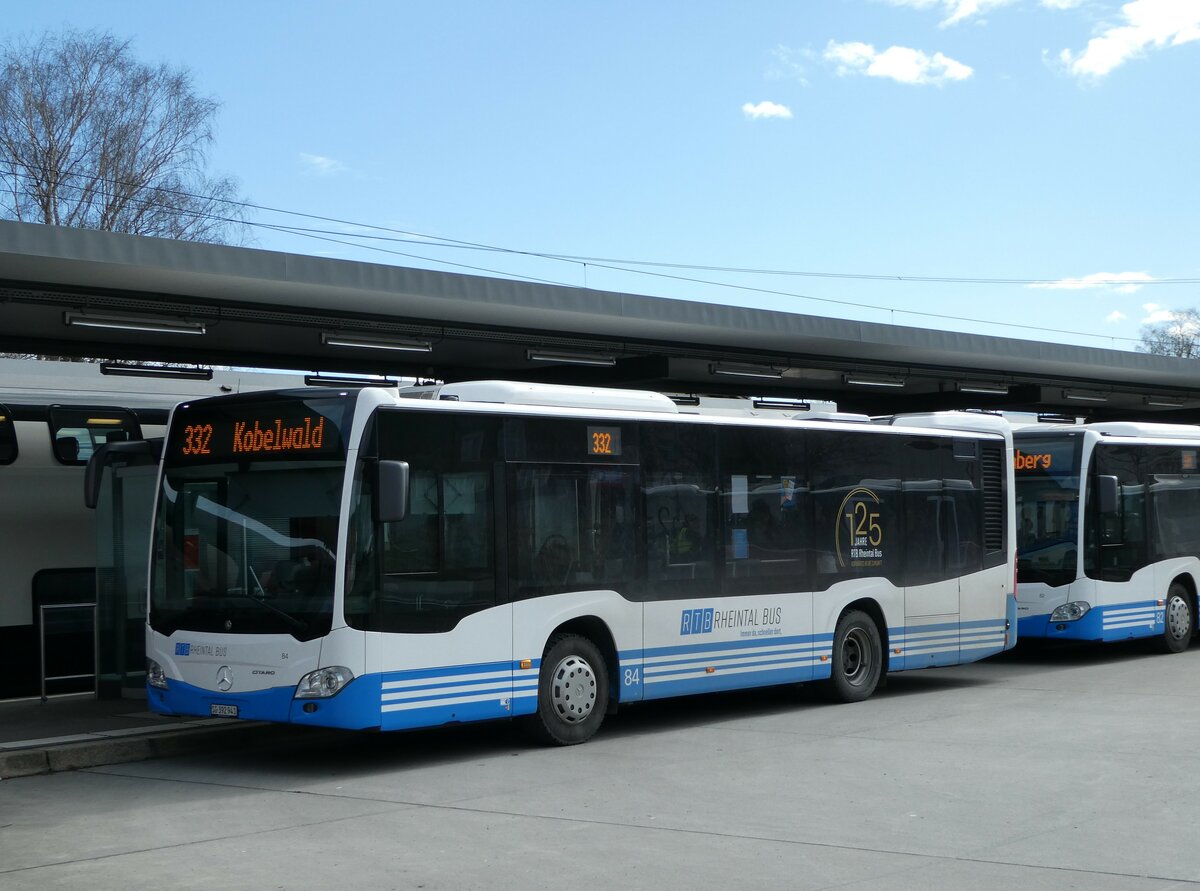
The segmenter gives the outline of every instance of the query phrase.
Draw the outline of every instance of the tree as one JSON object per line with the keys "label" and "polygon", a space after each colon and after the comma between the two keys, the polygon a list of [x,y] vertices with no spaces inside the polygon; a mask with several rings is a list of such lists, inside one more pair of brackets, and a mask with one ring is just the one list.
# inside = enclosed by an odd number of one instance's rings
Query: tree
{"label": "tree", "polygon": [[218,102],[194,93],[188,72],[163,65],[153,67],[136,61],[128,43],[106,33],[66,30],[29,42],[10,42],[0,49],[0,215],[16,220],[197,241],[224,243],[244,241],[244,218],[239,205],[226,202],[236,199],[236,182],[228,177],[211,177],[205,172]]}
{"label": "tree", "polygon": [[1143,326],[1141,333],[1141,344],[1138,351],[1153,354],[1189,358],[1200,358],[1200,311],[1193,308],[1172,313],[1172,318],[1168,321],[1158,324]]}

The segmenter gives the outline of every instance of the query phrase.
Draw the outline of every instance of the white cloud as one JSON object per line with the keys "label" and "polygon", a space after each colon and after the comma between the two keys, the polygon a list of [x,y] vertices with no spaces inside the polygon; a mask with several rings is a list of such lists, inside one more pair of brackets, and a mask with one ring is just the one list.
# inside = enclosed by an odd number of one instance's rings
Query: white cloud
{"label": "white cloud", "polygon": [[1068,10],[1076,8],[1083,4],[1086,0],[1040,0],[1042,6],[1050,9],[1061,10]]}
{"label": "white cloud", "polygon": [[791,111],[786,106],[769,101],[763,101],[756,104],[746,103],[742,106],[742,111],[747,118],[754,119],[765,119],[774,118],[789,119],[793,116]]}
{"label": "white cloud", "polygon": [[1143,284],[1156,281],[1153,277],[1143,272],[1127,272],[1117,273],[1099,272],[1076,278],[1068,278],[1053,282],[1032,284],[1028,287],[1039,289],[1064,290],[1078,290],[1094,288],[1112,288],[1118,293],[1129,294],[1137,292]]}
{"label": "white cloud", "polygon": [[1098,35],[1090,40],[1086,48],[1077,54],[1065,48],[1059,55],[1059,59],[1069,73],[1082,78],[1099,79],[1131,59],[1141,56],[1148,50],[1180,45],[1200,39],[1200,3],[1195,0],[1134,0],[1121,7],[1121,23],[1104,26]]}
{"label": "white cloud", "polygon": [[921,51],[907,47],[893,46],[879,53],[872,45],[859,42],[838,43],[830,40],[823,55],[825,60],[836,64],[839,75],[863,74],[874,77],[889,78],[901,83],[917,85],[940,85],[948,81],[962,81],[974,74],[972,68],[940,53],[930,56]]}
{"label": "white cloud", "polygon": [[949,27],[971,18],[985,14],[989,9],[1001,7],[1015,2],[1015,0],[888,0],[894,5],[905,6],[919,9],[940,8],[947,16],[939,23],[939,27]]}
{"label": "white cloud", "polygon": [[341,162],[329,157],[304,153],[300,153],[299,157],[308,172],[323,176],[333,175],[345,172],[349,169]]}
{"label": "white cloud", "polygon": [[1118,310],[1114,310],[1109,315],[1105,317],[1105,321],[1111,323],[1116,323],[1124,320],[1128,317]]}
{"label": "white cloud", "polygon": [[1154,324],[1159,324],[1172,321],[1176,318],[1174,312],[1159,305],[1153,303],[1143,304],[1143,310],[1148,314],[1142,320],[1141,324],[1145,325]]}

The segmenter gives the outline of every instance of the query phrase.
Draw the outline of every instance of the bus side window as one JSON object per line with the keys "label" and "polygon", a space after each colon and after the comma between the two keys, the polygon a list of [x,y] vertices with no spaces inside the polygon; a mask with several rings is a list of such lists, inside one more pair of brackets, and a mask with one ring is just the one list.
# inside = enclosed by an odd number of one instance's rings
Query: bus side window
{"label": "bus side window", "polygon": [[[374,543],[381,557],[379,591],[356,584],[356,621],[385,632],[436,633],[451,630],[465,617],[496,604],[493,465],[499,425],[495,419],[402,412],[381,412],[376,416],[379,458],[409,463],[408,503],[405,519],[378,525],[379,541]],[[373,596],[379,601],[373,606],[368,599]],[[365,560],[363,569],[373,569]]]}
{"label": "bus side window", "polygon": [[737,428],[725,428],[720,431],[723,538],[726,593],[766,593],[809,589],[808,563],[811,516],[802,432]]}
{"label": "bus side window", "polygon": [[626,594],[636,575],[637,564],[632,527],[634,477],[631,467],[554,464],[546,465],[518,464],[510,471],[510,539],[516,596],[520,598],[598,587],[611,588]]}
{"label": "bus side window", "polygon": [[[1148,545],[1146,531],[1146,487],[1141,481],[1142,466],[1146,459],[1146,448],[1137,446],[1102,446],[1095,448],[1093,455],[1094,467],[1088,478],[1089,521],[1094,524],[1099,546],[1100,578],[1110,581],[1128,581],[1137,570],[1148,564]],[[1118,510],[1110,513],[1098,512],[1097,477],[1105,475],[1117,477],[1119,485]]]}
{"label": "bus side window", "polygon": [[898,436],[883,436],[870,433],[812,430],[807,441],[813,505],[814,590],[824,590],[844,578],[881,577],[902,586],[907,550],[913,543],[906,540],[901,501],[903,495],[902,480],[913,472],[906,459],[905,440]]}
{"label": "bus side window", "polygon": [[665,599],[688,596],[709,596],[716,593],[716,566],[718,551],[716,496],[717,489],[715,429],[706,425],[645,423],[641,427],[644,523],[642,538],[647,557],[648,596]]}

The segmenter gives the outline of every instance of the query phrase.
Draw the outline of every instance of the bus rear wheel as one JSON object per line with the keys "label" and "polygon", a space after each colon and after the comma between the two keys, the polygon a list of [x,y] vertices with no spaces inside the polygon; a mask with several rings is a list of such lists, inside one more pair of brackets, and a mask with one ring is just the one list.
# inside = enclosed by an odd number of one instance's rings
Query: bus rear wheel
{"label": "bus rear wheel", "polygon": [[832,673],[824,688],[826,698],[836,702],[857,702],[869,698],[877,687],[882,672],[883,654],[879,631],[870,616],[860,610],[850,610],[840,617],[835,630],[832,655]]}
{"label": "bus rear wheel", "polygon": [[542,660],[539,678],[537,711],[525,719],[524,728],[539,742],[565,746],[583,743],[594,735],[603,721],[608,704],[608,673],[604,657],[592,641],[578,634],[560,634],[551,637]]}
{"label": "bus rear wheel", "polygon": [[1186,650],[1190,644],[1193,631],[1196,623],[1190,594],[1184,586],[1176,582],[1171,585],[1166,598],[1163,634],[1155,641],[1157,648],[1166,653],[1177,653]]}

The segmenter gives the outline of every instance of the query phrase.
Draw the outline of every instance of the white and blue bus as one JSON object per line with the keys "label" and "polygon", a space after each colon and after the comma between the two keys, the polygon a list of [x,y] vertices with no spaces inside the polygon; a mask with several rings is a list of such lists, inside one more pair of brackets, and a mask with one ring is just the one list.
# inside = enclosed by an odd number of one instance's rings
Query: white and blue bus
{"label": "white and blue bus", "polygon": [[928,415],[879,424],[850,416],[819,418],[767,409],[708,415],[656,393],[497,382],[475,382],[405,390],[372,388],[223,397],[183,404],[173,412],[163,456],[153,536],[147,630],[149,703],[159,712],[388,730],[517,717],[538,737],[558,745],[585,741],[617,705],[665,697],[766,685],[821,681],[833,700],[858,701],[872,694],[884,672],[969,662],[999,652],[1015,643],[1012,439],[1006,421],[981,414]]}
{"label": "white and blue bus", "polygon": [[1098,641],[1152,638],[1163,651],[1180,652],[1188,647],[1197,625],[1197,593],[1200,576],[1200,426],[1107,422],[1087,425],[1061,425],[1020,428],[1014,436],[1018,526],[1019,627],[1022,637]]}

